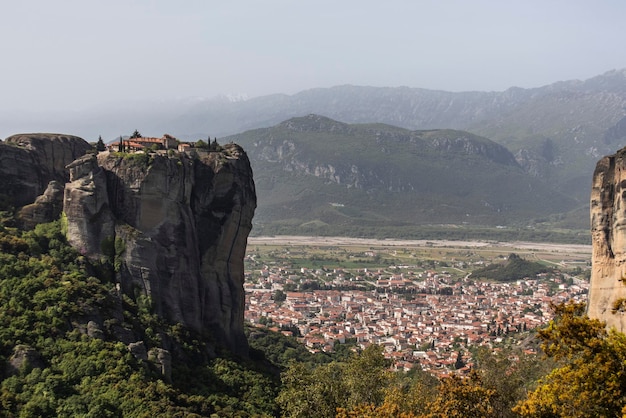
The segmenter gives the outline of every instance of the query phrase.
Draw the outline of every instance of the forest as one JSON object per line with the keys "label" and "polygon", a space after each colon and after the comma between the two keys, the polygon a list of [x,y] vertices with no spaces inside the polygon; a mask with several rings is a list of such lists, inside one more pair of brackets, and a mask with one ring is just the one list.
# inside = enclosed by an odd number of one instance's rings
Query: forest
{"label": "forest", "polygon": [[[503,346],[492,349],[476,349],[474,367],[465,374],[451,370],[449,376],[438,379],[420,370],[394,371],[381,346],[372,345],[360,351],[354,343],[338,347],[334,354],[310,353],[294,339],[266,330],[248,327],[249,357],[239,358],[218,347],[211,356],[206,355],[206,345],[215,343],[210,335],[196,335],[177,324],[164,323],[152,312],[149,301],[118,294],[114,281],[114,256],[109,260],[89,261],[65,242],[63,220],[41,225],[30,231],[20,229],[11,211],[2,211],[0,221],[0,417],[146,417],[150,416],[311,417],[556,417],[621,416],[626,410],[626,337],[585,316],[584,305],[554,305],[556,317],[547,327],[528,334],[528,344],[540,344],[543,355],[528,354],[520,347]],[[120,324],[139,334],[149,347],[166,338],[177,343],[179,350],[172,354],[172,376],[164,376],[154,364],[138,359],[109,331]],[[89,318],[107,318],[103,330],[88,330]]]}

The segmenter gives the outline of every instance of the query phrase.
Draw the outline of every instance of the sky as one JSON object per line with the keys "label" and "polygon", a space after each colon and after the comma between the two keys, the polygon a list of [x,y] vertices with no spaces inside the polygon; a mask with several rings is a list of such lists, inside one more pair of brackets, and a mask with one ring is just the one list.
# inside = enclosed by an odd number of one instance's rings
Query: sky
{"label": "sky", "polygon": [[127,100],[166,100],[224,95],[259,96],[276,93],[293,94],[306,89],[347,84],[384,87],[404,86],[453,91],[501,91],[513,86],[528,88],[541,86],[562,80],[586,79],[614,69],[626,68],[623,42],[626,37],[626,2],[622,0],[581,1],[577,0],[405,0],[228,0],[26,0],[1,2],[0,9],[0,112],[83,110]]}

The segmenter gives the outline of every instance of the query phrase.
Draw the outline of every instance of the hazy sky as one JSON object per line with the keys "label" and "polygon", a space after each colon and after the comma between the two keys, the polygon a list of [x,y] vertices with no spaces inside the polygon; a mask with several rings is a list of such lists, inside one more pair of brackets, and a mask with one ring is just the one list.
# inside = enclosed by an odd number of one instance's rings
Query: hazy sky
{"label": "hazy sky", "polygon": [[83,109],[125,99],[166,99],[194,96],[210,97],[222,94],[245,94],[250,97],[276,93],[292,94],[305,89],[345,84],[379,86],[406,86],[455,91],[476,90],[504,90],[510,86],[537,87],[560,80],[585,79],[613,69],[626,68],[625,39],[626,0],[526,0],[409,0],[405,1],[333,0],[249,0],[243,1],[175,0],[18,0],[1,2],[0,9],[0,110]]}

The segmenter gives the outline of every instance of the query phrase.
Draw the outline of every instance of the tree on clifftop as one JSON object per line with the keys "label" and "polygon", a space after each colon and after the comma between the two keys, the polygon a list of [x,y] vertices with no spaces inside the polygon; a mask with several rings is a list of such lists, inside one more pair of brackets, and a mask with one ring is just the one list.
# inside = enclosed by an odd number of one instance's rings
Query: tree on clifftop
{"label": "tree on clifftop", "polygon": [[209,144],[208,144],[204,141],[201,139],[195,143],[195,148],[202,149],[207,149],[209,148]]}
{"label": "tree on clifftop", "polygon": [[131,136],[129,137],[132,138],[142,138],[142,136],[138,130],[135,130]]}
{"label": "tree on clifftop", "polygon": [[100,135],[96,144],[96,149],[98,152],[107,150],[106,149],[106,147],[101,137]]}

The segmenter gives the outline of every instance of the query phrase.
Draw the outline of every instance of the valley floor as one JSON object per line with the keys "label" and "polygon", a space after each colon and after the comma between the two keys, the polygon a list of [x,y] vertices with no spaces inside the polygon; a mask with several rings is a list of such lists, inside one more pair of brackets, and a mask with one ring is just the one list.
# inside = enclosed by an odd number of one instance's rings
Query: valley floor
{"label": "valley floor", "polygon": [[[372,343],[384,345],[386,357],[393,360],[397,368],[408,370],[418,363],[424,369],[440,375],[449,373],[458,356],[462,355],[466,363],[472,363],[471,349],[481,346],[495,347],[507,340],[515,344],[526,337],[525,331],[544,325],[552,318],[551,304],[570,301],[585,302],[587,294],[591,246],[585,245],[520,242],[424,240],[383,240],[336,237],[269,236],[248,238],[245,319],[256,326],[266,326],[290,335],[296,335],[312,351],[333,351],[336,346],[352,340],[363,348]],[[472,271],[490,263],[504,261],[512,252],[555,268],[551,273],[500,283],[472,278]]]}
{"label": "valley floor", "polygon": [[283,236],[260,236],[248,238],[248,245],[262,244],[271,245],[316,245],[327,246],[331,245],[346,246],[368,246],[427,247],[469,247],[473,248],[486,247],[493,247],[510,248],[510,250],[536,250],[544,252],[551,252],[578,254],[582,256],[590,256],[592,251],[592,245],[533,242],[525,242],[519,241],[511,242],[489,241],[467,241],[445,240],[408,240],[386,239],[382,240],[361,238],[314,236],[295,236],[285,235]]}

